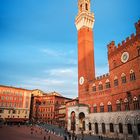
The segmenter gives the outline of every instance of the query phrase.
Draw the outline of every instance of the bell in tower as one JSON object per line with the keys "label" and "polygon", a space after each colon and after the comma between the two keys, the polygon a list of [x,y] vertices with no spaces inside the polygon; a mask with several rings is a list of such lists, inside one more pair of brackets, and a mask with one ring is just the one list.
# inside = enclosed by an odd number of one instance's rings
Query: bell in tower
{"label": "bell in tower", "polygon": [[92,29],[94,24],[94,13],[90,12],[90,0],[79,0],[78,3],[78,14],[76,18],[75,23],[78,31],[81,27],[85,26]]}
{"label": "bell in tower", "polygon": [[80,0],[78,3],[79,14],[81,12],[85,12],[83,11],[87,12],[86,11],[90,12],[90,0]]}

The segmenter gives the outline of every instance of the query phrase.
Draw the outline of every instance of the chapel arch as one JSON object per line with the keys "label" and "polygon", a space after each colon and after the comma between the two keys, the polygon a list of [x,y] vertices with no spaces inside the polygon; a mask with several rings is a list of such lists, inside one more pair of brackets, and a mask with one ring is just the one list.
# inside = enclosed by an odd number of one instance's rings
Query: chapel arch
{"label": "chapel arch", "polygon": [[74,131],[75,131],[76,128],[75,127],[76,122],[75,117],[75,112],[73,110],[71,113],[71,130]]}
{"label": "chapel arch", "polygon": [[85,129],[85,115],[82,111],[80,114],[79,112],[79,129],[84,131]]}

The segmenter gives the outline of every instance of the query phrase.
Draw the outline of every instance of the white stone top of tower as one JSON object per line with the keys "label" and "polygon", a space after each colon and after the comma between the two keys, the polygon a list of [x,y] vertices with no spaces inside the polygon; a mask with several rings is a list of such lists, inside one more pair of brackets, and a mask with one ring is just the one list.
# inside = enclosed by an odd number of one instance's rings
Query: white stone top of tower
{"label": "white stone top of tower", "polygon": [[94,24],[94,20],[95,22],[94,17],[94,13],[90,12],[90,0],[78,0],[78,14],[75,20],[75,22],[77,30],[81,29],[83,27],[87,27],[92,29]]}

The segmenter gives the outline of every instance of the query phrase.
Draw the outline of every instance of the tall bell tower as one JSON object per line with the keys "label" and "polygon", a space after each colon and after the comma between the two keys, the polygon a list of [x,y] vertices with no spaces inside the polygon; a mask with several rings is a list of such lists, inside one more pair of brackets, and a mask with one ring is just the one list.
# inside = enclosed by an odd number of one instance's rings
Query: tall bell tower
{"label": "tall bell tower", "polygon": [[78,0],[78,14],[75,20],[76,27],[78,32],[78,91],[79,101],[83,101],[81,100],[86,97],[88,92],[89,86],[89,82],[93,81],[95,78],[95,74],[94,57],[94,48],[93,33],[92,28],[93,30],[94,22],[94,13],[91,12],[90,7],[90,0]]}

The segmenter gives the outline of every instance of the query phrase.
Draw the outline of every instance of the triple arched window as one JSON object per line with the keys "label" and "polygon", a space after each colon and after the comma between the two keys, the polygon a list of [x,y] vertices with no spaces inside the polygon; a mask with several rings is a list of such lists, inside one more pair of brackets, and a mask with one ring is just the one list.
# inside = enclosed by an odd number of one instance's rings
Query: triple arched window
{"label": "triple arched window", "polygon": [[[98,89],[96,87],[95,82],[92,86],[92,91],[94,92],[98,90],[99,90],[99,91],[103,90],[104,87],[102,81],[100,81],[98,87]],[[136,76],[134,70],[130,70],[130,75],[129,73],[130,77],[130,81],[135,81],[136,80]],[[125,76],[127,75],[124,73],[122,73],[121,76],[121,80],[122,84],[125,84],[129,78]],[[108,78],[105,82],[105,88],[107,89],[111,88],[111,84]],[[117,76],[115,76],[114,79],[114,87],[117,87],[119,85],[119,81]]]}
{"label": "triple arched window", "polygon": [[103,87],[102,82],[100,82],[98,88],[99,90],[103,90]]}
{"label": "triple arched window", "polygon": [[106,88],[107,89],[111,87],[110,85],[110,81],[107,79],[105,84]]}
{"label": "triple arched window", "polygon": [[97,106],[98,105],[94,104],[93,109],[94,109],[94,113],[97,113]]}
{"label": "triple arched window", "polygon": [[108,112],[112,112],[112,105],[110,101],[108,103]]}
{"label": "triple arched window", "polygon": [[126,83],[126,75],[123,73],[122,72],[121,79],[123,84]]}
{"label": "triple arched window", "polygon": [[121,111],[121,102],[122,101],[118,100],[116,102],[116,109],[117,111]]}
{"label": "triple arched window", "polygon": [[100,112],[104,112],[104,104],[102,102],[100,105]]}
{"label": "triple arched window", "polygon": [[118,78],[119,77],[115,76],[114,81],[114,85],[115,87],[118,86],[119,82],[118,83]]}
{"label": "triple arched window", "polygon": [[94,83],[92,86],[92,91],[95,92],[96,90],[96,85]]}
{"label": "triple arched window", "polygon": [[136,80],[135,73],[132,69],[130,72],[130,81],[135,81]]}
{"label": "triple arched window", "polygon": [[126,99],[125,97],[124,102],[125,111],[129,111],[130,110],[130,106],[129,102],[127,98]]}
{"label": "triple arched window", "polygon": [[140,109],[140,106],[139,101],[136,96],[135,98],[134,96],[133,101],[134,110],[136,110]]}

